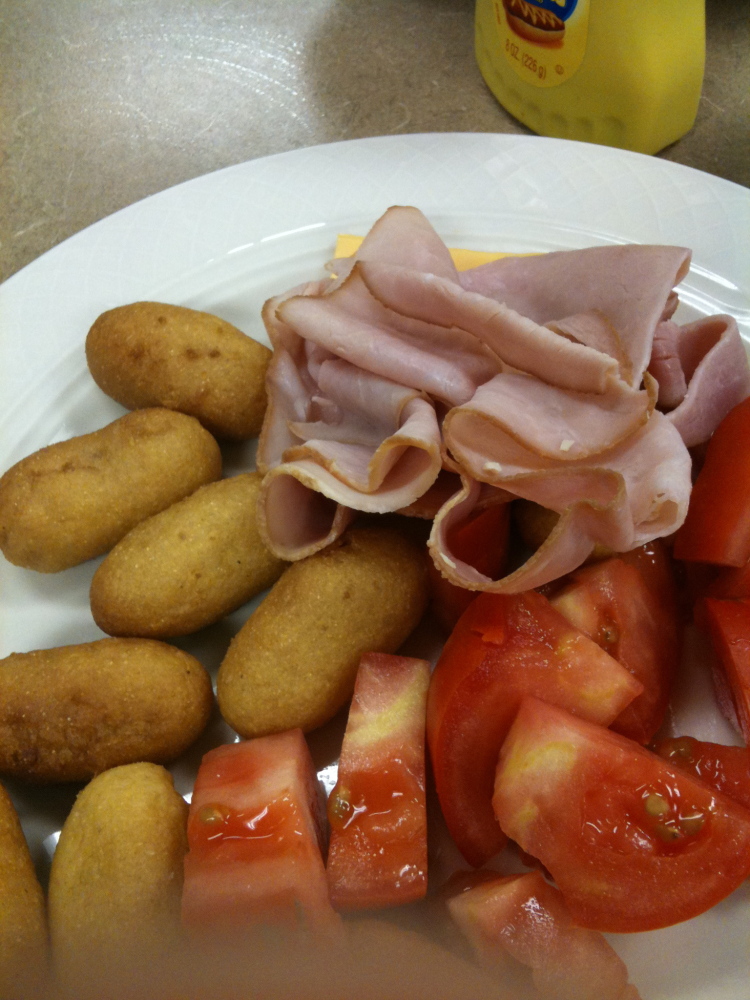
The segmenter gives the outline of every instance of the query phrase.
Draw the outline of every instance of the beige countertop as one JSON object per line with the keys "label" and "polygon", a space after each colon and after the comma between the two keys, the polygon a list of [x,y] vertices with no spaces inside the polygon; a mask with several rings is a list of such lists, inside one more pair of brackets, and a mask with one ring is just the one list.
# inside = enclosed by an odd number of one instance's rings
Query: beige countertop
{"label": "beige countertop", "polygon": [[[165,0],[0,0],[0,281],[69,236],[126,205],[192,177],[256,157],[315,144],[373,135],[448,131],[527,133],[494,99],[481,78],[473,56],[474,0],[186,0],[176,3]],[[707,62],[697,122],[690,133],[659,155],[750,187],[750,4],[734,0],[707,0]]]}

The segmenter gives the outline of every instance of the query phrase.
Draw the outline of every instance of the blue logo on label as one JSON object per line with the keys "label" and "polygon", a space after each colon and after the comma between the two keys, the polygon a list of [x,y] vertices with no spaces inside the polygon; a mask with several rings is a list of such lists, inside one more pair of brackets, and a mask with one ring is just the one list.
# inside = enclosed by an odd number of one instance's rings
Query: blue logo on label
{"label": "blue logo on label", "polygon": [[569,18],[576,8],[578,0],[527,0],[532,5],[547,10],[553,13],[562,20],[565,21]]}

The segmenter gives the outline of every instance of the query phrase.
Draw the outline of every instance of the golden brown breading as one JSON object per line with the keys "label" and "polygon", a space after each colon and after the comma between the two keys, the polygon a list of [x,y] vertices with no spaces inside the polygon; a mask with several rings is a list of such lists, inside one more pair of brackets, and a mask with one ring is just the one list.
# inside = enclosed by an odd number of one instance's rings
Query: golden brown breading
{"label": "golden brown breading", "polygon": [[183,307],[153,302],[137,302],[104,312],[93,324],[86,341],[86,356],[92,376],[103,391],[129,409],[162,406],[195,416],[212,433],[222,438],[241,440],[258,436],[266,407],[265,372],[271,357],[270,350],[218,317]]}
{"label": "golden brown breading", "polygon": [[96,992],[96,984],[116,981],[123,995],[136,996],[127,989],[136,975],[150,975],[150,965],[174,949],[180,939],[180,908],[184,858],[187,848],[187,805],[173,787],[172,778],[164,768],[148,763],[136,763],[112,769],[94,778],[78,796],[62,830],[52,862],[49,889],[49,921],[54,972],[59,985],[73,996],[104,995]]}
{"label": "golden brown breading", "polygon": [[40,996],[47,965],[47,933],[44,895],[37,878],[17,813],[5,789],[0,785],[0,997],[15,997]]}
{"label": "golden brown breading", "polygon": [[11,563],[42,572],[57,572],[106,552],[138,523],[221,476],[221,455],[215,439],[193,418],[161,408],[132,412],[95,432],[50,445],[21,460],[0,478],[0,548]]}
{"label": "golden brown breading", "polygon": [[204,486],[186,499],[138,525],[116,545],[94,574],[90,592],[92,615],[101,629],[111,635],[161,637],[186,635],[216,621],[273,584],[288,565],[271,554],[260,539],[256,522],[256,506],[262,478],[259,473],[247,473]]}
{"label": "golden brown breading", "polygon": [[220,709],[226,721],[242,736],[253,737],[296,727],[309,731],[329,720],[351,695],[360,656],[367,651],[395,652],[419,622],[428,600],[425,552],[394,528],[352,528],[337,544],[290,567],[233,640],[219,670],[217,691]]}
{"label": "golden brown breading", "polygon": [[168,644],[148,639],[103,639],[94,642],[15,654],[0,660],[0,772],[37,782],[83,780],[116,765],[145,760],[163,763],[174,759],[192,744],[206,726],[213,702],[210,677],[196,658]]}

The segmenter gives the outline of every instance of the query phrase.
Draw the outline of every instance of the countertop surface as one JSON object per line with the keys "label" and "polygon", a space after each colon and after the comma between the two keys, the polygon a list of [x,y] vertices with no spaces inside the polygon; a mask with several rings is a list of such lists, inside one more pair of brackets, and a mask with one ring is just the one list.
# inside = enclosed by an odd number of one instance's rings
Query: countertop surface
{"label": "countertop surface", "polygon": [[[468,132],[529,133],[495,101],[477,69],[473,54],[474,0],[205,0],[55,0],[0,0],[0,281],[82,228],[141,198],[198,175],[271,153],[357,137],[416,132]],[[744,0],[707,0],[707,56],[703,90],[695,127],[659,155],[750,187],[750,4]]]}

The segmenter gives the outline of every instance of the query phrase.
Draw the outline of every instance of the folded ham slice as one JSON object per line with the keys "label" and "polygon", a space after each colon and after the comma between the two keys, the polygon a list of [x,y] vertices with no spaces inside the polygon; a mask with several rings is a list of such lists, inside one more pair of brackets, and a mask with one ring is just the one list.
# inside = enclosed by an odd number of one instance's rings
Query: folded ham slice
{"label": "folded ham slice", "polygon": [[[487,460],[487,455],[495,453],[491,439],[485,449],[480,439],[472,448],[464,448],[446,431],[450,445],[469,470],[460,490],[436,515],[429,545],[432,557],[442,574],[451,582],[471,590],[485,590],[498,593],[517,593],[545,584],[578,567],[588,557],[597,543],[615,551],[626,551],[672,532],[685,518],[690,491],[691,459],[677,431],[665,416],[655,411],[647,422],[625,440],[592,458],[554,464],[543,460],[525,470],[518,465],[502,465]],[[504,491],[508,497],[529,499],[562,515],[546,541],[521,567],[499,581],[492,581],[458,559],[449,547],[450,528],[472,516],[479,497],[479,484],[472,474]]]}
{"label": "folded ham slice", "polygon": [[692,447],[708,440],[719,422],[731,409],[750,395],[750,374],[744,345],[735,319],[727,315],[715,315],[681,326],[670,321],[662,322],[656,328],[649,370],[659,385],[658,403],[662,408],[670,411],[669,419],[679,431],[687,446]]}
{"label": "folded ham slice", "polygon": [[[420,211],[393,207],[377,222],[352,258],[334,261],[332,278],[300,287],[267,302],[263,314],[275,351],[268,377],[269,405],[258,451],[258,466],[266,473],[260,507],[261,529],[270,548],[285,559],[299,559],[337,539],[357,512],[401,511],[435,519],[429,548],[438,567],[450,581],[471,589],[512,593],[546,583],[582,564],[597,543],[621,552],[677,529],[684,519],[690,490],[691,461],[681,435],[702,434],[729,399],[750,390],[750,378],[741,343],[727,316],[677,329],[669,320],[678,302],[673,288],[689,268],[690,252],[680,247],[610,246],[496,261],[458,274],[447,249]],[[502,580],[492,581],[456,558],[449,545],[450,529],[487,503],[508,502],[517,497],[533,500],[561,515],[555,530],[526,564]],[[685,384],[675,391],[658,369],[660,349],[669,369],[678,367]],[[657,393],[670,398],[675,408],[666,416],[655,409]],[[663,347],[651,351],[657,327]]]}
{"label": "folded ham slice", "polygon": [[595,309],[606,316],[618,333],[631,361],[630,385],[638,386],[651,356],[651,341],[657,323],[668,308],[674,309],[675,302],[669,299],[673,289],[688,273],[691,253],[688,249],[670,246],[633,245],[606,246],[497,260],[462,273],[460,278],[463,288],[497,300],[540,325]]}

